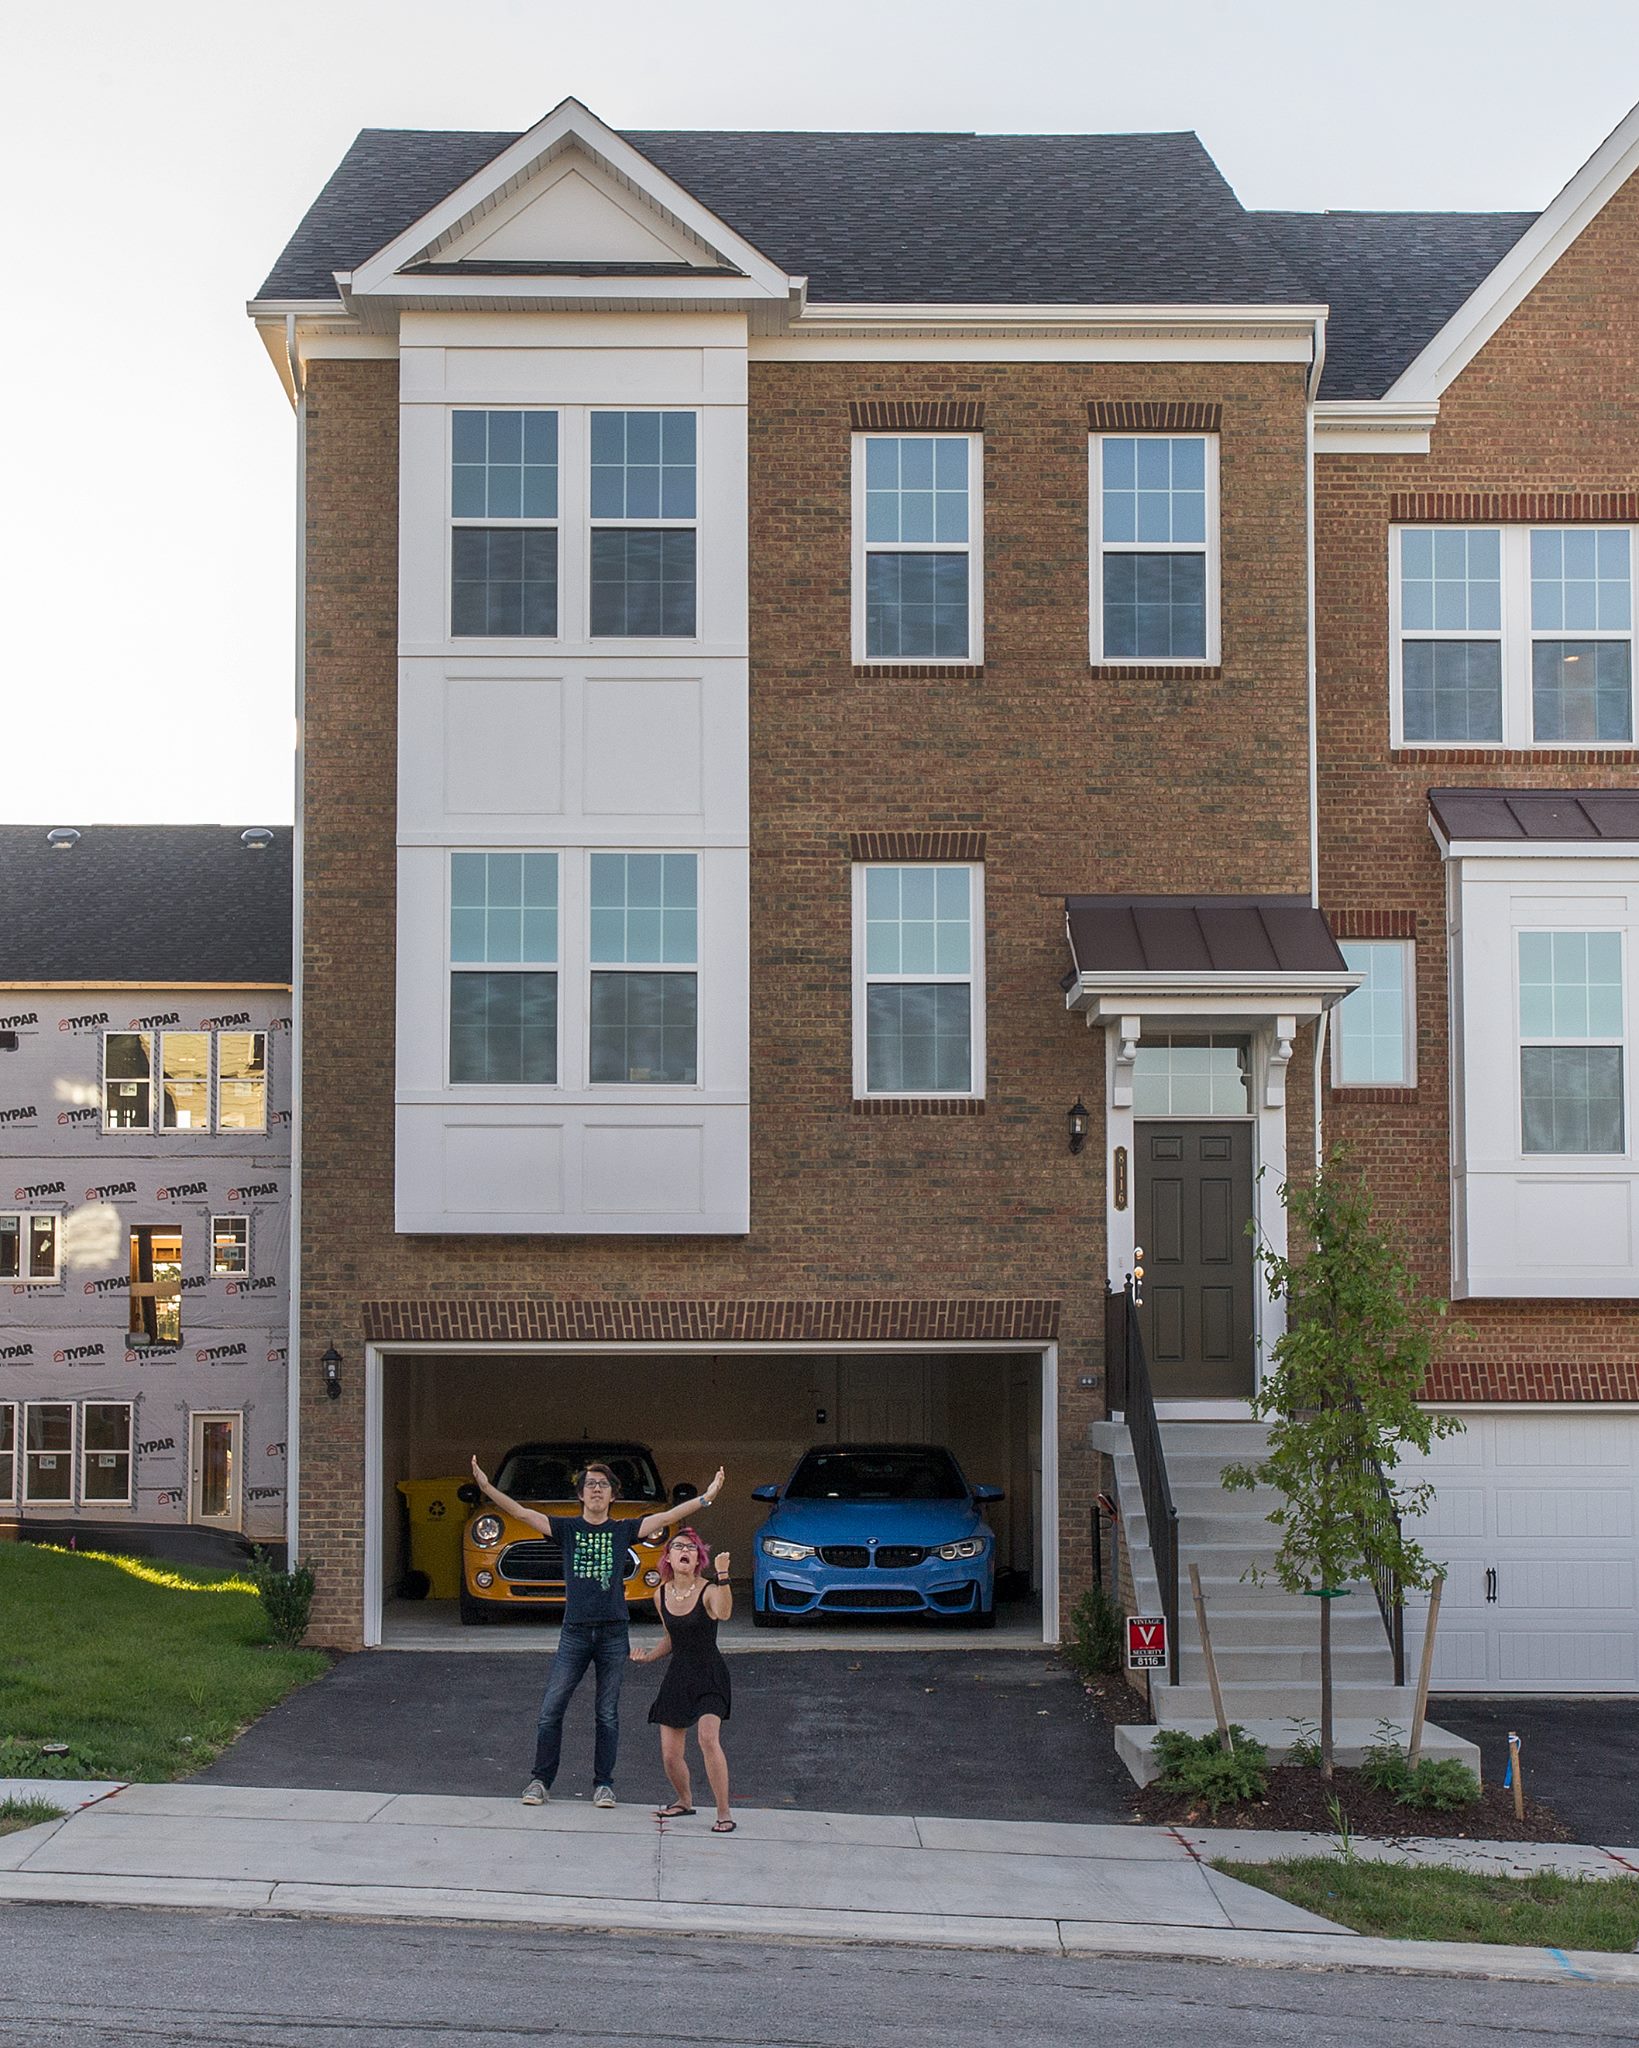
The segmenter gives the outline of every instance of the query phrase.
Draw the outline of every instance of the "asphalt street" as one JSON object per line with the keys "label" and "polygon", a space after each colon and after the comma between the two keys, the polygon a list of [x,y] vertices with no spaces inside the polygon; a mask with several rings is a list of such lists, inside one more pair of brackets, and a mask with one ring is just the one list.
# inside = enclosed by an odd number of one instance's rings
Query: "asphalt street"
{"label": "asphalt street", "polygon": [[[812,1651],[733,1658],[734,1713],[724,1733],[735,1797],[745,1805],[866,1814],[925,1814],[974,1819],[1116,1821],[1132,1818],[1133,1783],[1115,1756],[1110,1732],[1060,1658],[1048,1651]],[[203,1782],[480,1796],[517,1795],[527,1780],[548,1656],[373,1651],[350,1656],[260,1720],[202,1776]],[[632,1666],[624,1683],[618,1792],[632,1800],[665,1797],[656,1732],[645,1719],[661,1675],[654,1667]],[[558,1796],[590,1798],[593,1682],[589,1676],[570,1706]]]}
{"label": "asphalt street", "polygon": [[1028,2041],[1036,2048],[1086,2042],[1115,2027],[1187,2048],[1500,2048],[1500,2044],[1630,2044],[1634,2037],[1632,1993],[1567,1982],[1563,1986],[984,1953],[581,1935],[498,1929],[405,1928],[102,1908],[0,1907],[0,2041],[42,2048],[397,2048],[458,2040],[464,2048],[510,2048],[527,2039],[648,2048],[657,2040],[751,2048],[879,2048],[879,2044]]}

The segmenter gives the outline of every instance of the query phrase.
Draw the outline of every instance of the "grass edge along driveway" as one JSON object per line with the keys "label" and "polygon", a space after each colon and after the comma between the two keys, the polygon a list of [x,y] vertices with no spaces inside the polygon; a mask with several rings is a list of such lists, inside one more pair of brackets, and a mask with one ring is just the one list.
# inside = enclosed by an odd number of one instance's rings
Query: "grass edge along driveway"
{"label": "grass edge along driveway", "polygon": [[1219,1859],[1212,1867],[1366,1935],[1408,1940],[1472,1942],[1591,1951],[1631,1952],[1639,1942],[1639,1878],[1571,1877],[1549,1874],[1515,1878],[1433,1866],[1409,1866],[1331,1856],[1252,1864]]}
{"label": "grass edge along driveway", "polygon": [[[260,1602],[248,1576],[141,1559],[5,1542],[0,1554],[0,1777],[167,1781],[201,1768],[290,1691],[320,1675],[331,1661],[321,1652],[269,1648]],[[42,1757],[41,1743],[67,1743],[67,1755]]]}

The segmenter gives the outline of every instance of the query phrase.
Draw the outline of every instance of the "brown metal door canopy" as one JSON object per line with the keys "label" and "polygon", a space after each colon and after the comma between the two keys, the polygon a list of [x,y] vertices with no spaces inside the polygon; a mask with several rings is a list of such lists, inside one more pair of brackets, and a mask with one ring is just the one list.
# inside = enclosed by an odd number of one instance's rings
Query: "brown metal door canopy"
{"label": "brown metal door canopy", "polygon": [[1141,1318],[1156,1398],[1248,1398],[1254,1386],[1253,1261],[1248,1225],[1252,1216],[1252,1131],[1249,1123],[1169,1120],[1137,1124],[1137,1237],[1144,1247],[1146,1275]]}

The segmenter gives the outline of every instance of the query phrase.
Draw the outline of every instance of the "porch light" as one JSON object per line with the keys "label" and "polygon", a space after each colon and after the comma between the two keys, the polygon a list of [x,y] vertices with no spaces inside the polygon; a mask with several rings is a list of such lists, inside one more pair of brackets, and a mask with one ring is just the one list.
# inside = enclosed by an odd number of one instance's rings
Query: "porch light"
{"label": "porch light", "polygon": [[1069,1150],[1072,1155],[1078,1155],[1084,1146],[1090,1129],[1090,1114],[1080,1095],[1068,1112]]}
{"label": "porch light", "polygon": [[340,1355],[332,1344],[327,1348],[320,1361],[323,1369],[327,1395],[332,1399],[339,1399],[341,1393],[340,1368],[342,1362]]}

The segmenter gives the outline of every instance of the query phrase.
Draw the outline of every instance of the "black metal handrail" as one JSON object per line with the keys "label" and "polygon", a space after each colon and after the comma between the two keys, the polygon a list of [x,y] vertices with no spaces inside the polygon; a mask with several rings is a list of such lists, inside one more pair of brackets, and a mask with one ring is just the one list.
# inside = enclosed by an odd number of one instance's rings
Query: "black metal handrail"
{"label": "black metal handrail", "polygon": [[[1372,1572],[1374,1590],[1393,1658],[1394,1683],[1398,1687],[1405,1683],[1404,1613],[1403,1586],[1398,1572],[1384,1568]],[[1363,1455],[1363,1465],[1375,1482],[1376,1502],[1367,1512],[1367,1521],[1382,1529],[1392,1529],[1397,1550],[1401,1535],[1401,1522],[1393,1491],[1378,1459],[1368,1452]],[[1383,1546],[1373,1543],[1372,1550],[1380,1550]],[[1357,1398],[1353,1406],[1361,1407]]]}
{"label": "black metal handrail", "polygon": [[1106,1377],[1109,1408],[1122,1410],[1133,1448],[1167,1633],[1170,1683],[1179,1683],[1179,1562],[1178,1513],[1172,1499],[1142,1333],[1130,1278],[1122,1290],[1106,1289]]}

